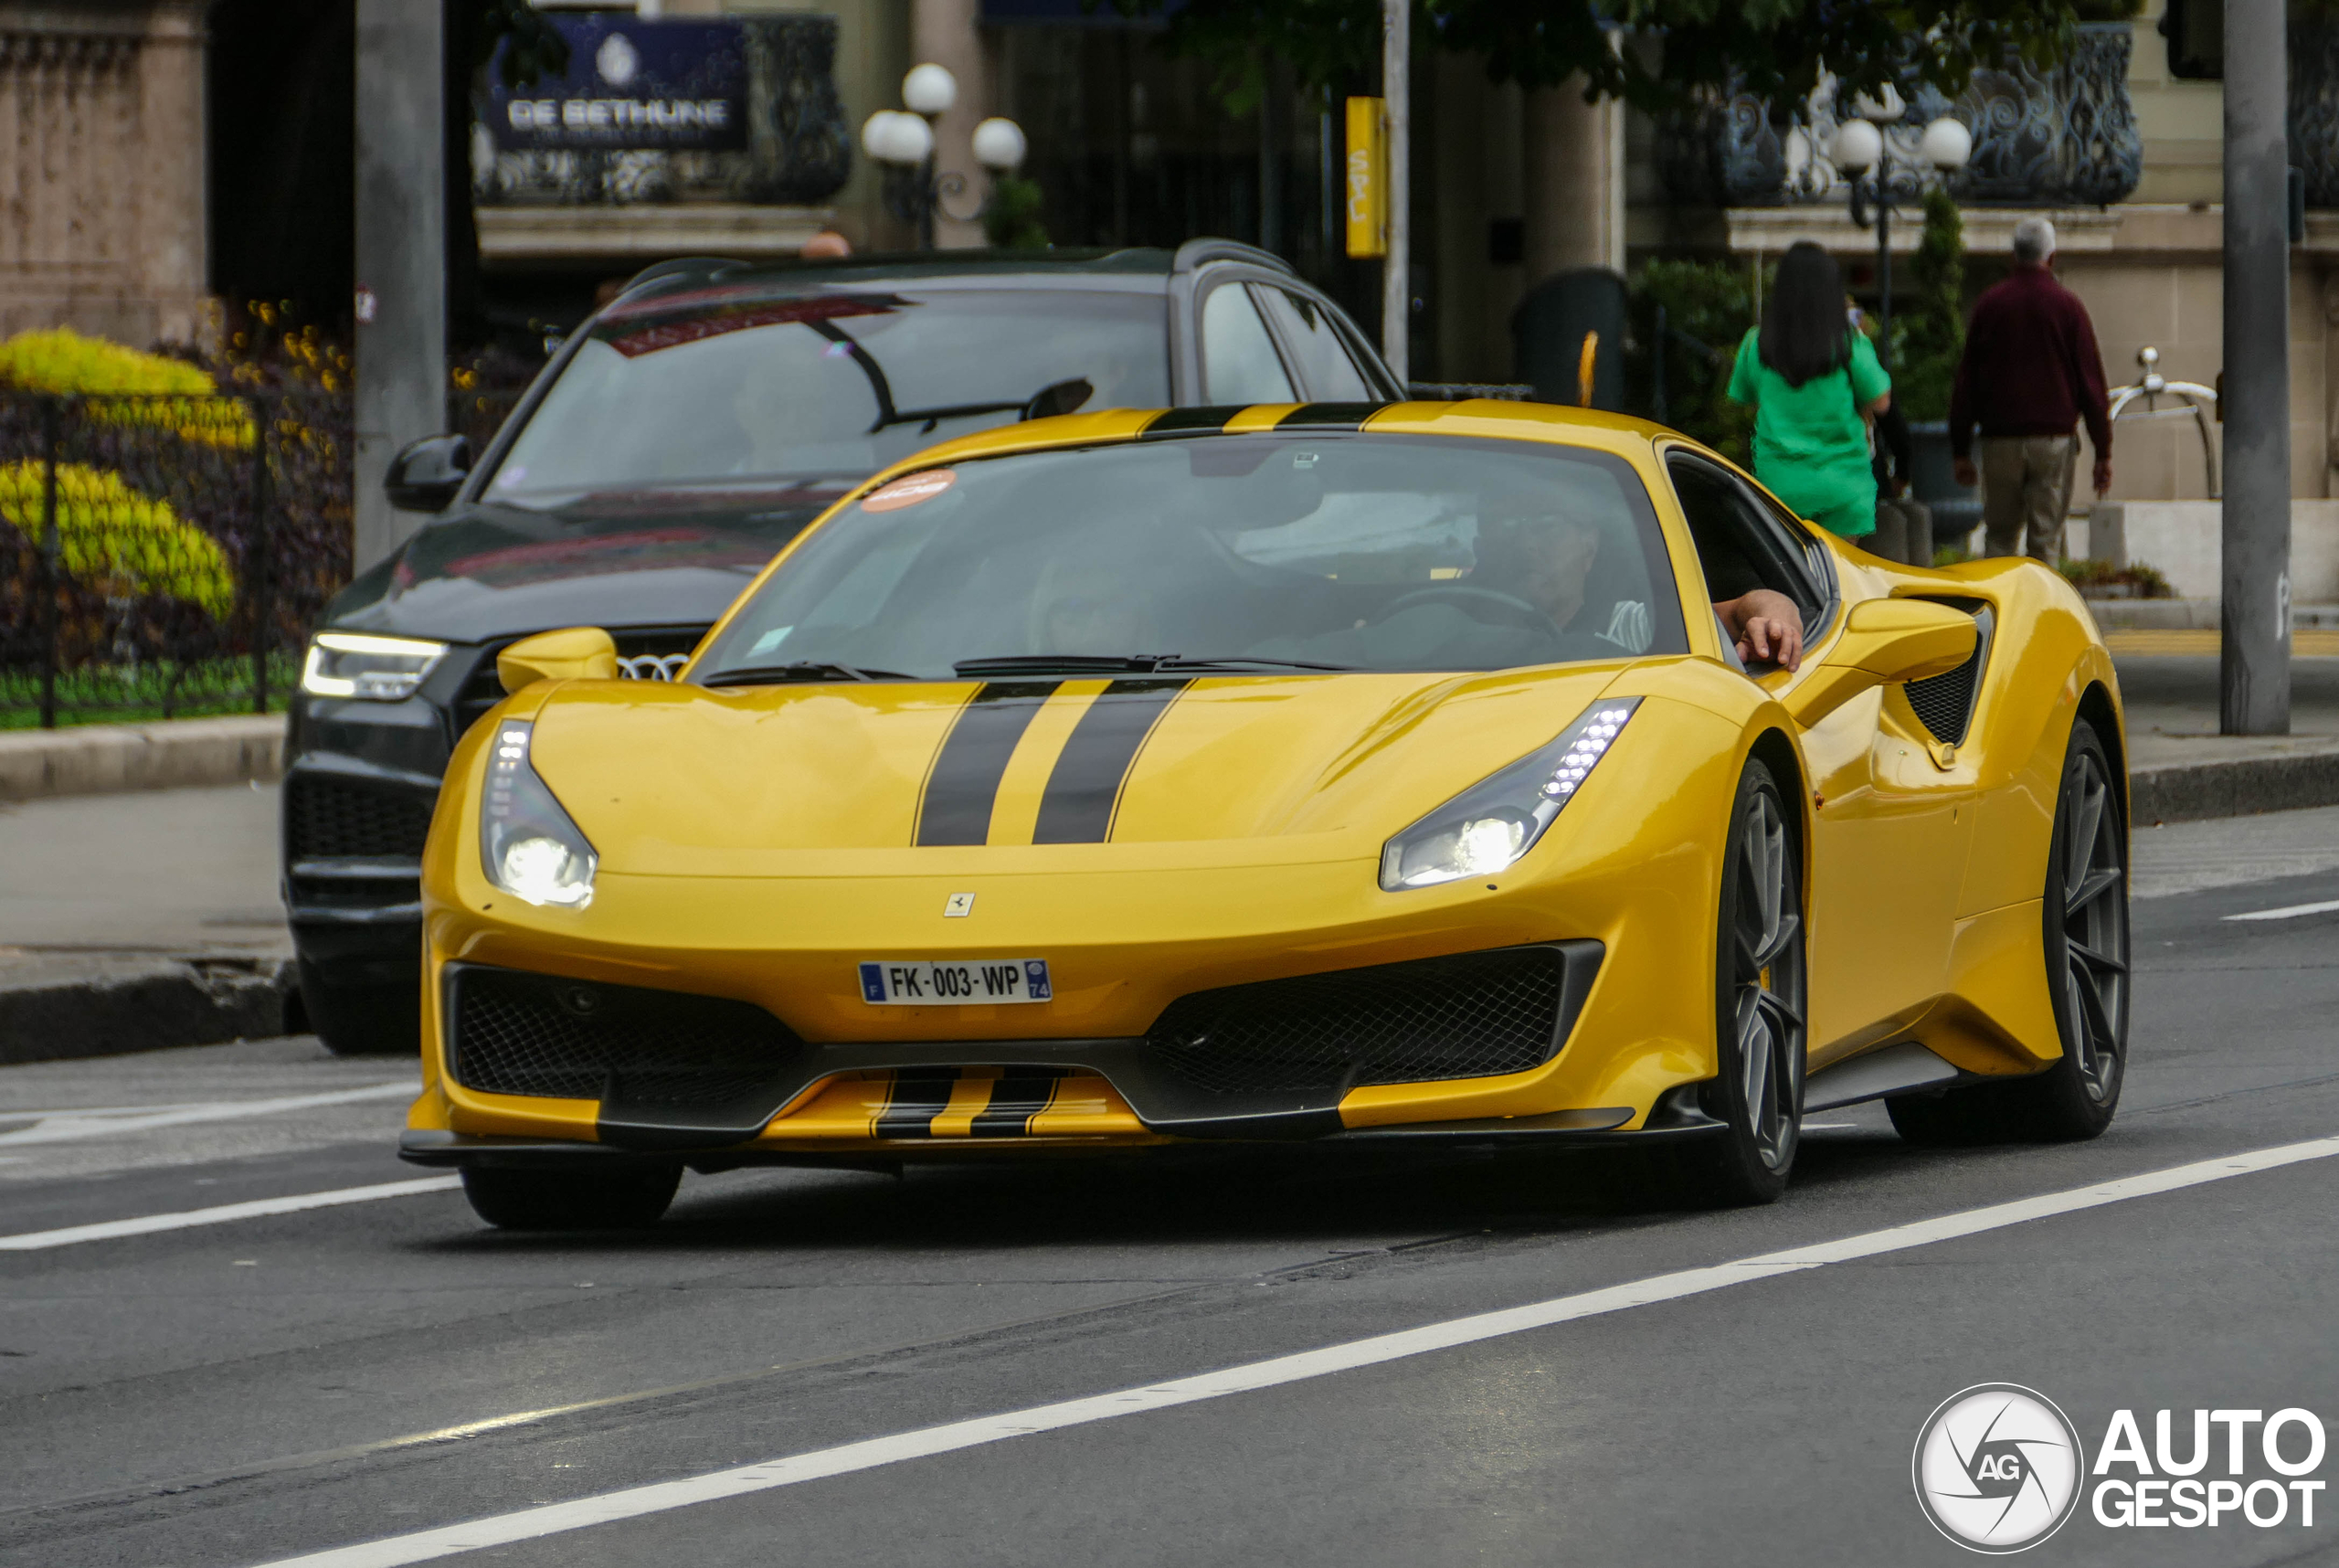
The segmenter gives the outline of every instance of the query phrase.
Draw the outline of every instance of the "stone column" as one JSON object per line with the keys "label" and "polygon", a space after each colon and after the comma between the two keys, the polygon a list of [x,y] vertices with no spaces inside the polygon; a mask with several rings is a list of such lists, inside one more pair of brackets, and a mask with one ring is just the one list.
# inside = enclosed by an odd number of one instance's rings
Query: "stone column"
{"label": "stone column", "polygon": [[[990,87],[979,32],[979,0],[912,0],[912,65],[929,62],[944,66],[958,81],[958,98],[953,109],[936,121],[936,169],[939,175],[958,174],[966,182],[965,191],[951,201],[962,212],[973,212],[986,193],[988,176],[972,154],[971,137],[974,127],[990,113]],[[986,243],[981,223],[957,219],[945,211],[937,211],[935,228],[937,249],[976,248]]]}
{"label": "stone column", "polygon": [[1624,270],[1624,128],[1621,105],[1612,101],[1587,105],[1580,76],[1554,88],[1538,90],[1525,95],[1523,118],[1524,273],[1529,287],[1559,271],[1587,265]]}
{"label": "stone column", "polygon": [[202,5],[160,5],[152,13],[138,60],[139,122],[146,132],[139,157],[139,235],[136,253],[143,286],[153,302],[157,339],[194,344],[205,327],[203,307],[208,270],[205,33]]}

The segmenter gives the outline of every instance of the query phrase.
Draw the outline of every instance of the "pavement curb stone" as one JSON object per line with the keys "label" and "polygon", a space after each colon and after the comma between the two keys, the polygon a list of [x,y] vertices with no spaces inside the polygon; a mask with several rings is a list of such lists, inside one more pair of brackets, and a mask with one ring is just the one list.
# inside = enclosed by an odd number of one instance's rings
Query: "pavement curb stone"
{"label": "pavement curb stone", "polygon": [[2339,804],[2339,749],[2191,763],[2144,765],[2131,771],[2131,821],[2140,824],[2199,821]]}
{"label": "pavement curb stone", "polygon": [[118,967],[101,976],[66,980],[0,983],[0,1065],[110,1055],[278,1036],[285,1033],[291,991],[291,960],[157,959]]}
{"label": "pavement curb stone", "polygon": [[0,801],[273,780],[281,778],[287,719],[281,714],[164,721],[148,725],[73,726],[57,730],[0,731]]}

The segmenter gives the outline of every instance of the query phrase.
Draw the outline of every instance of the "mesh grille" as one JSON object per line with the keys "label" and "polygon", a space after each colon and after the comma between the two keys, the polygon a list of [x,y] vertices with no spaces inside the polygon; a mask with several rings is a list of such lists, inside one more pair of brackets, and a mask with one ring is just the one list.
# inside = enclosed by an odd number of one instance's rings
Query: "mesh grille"
{"label": "mesh grille", "polygon": [[1939,675],[1907,683],[1904,688],[1908,702],[1925,729],[1939,742],[1953,747],[1963,744],[1973,715],[1976,688],[1989,644],[1992,620],[1986,609],[1977,615],[1977,640],[1974,654],[1963,665]]}
{"label": "mesh grille", "polygon": [[482,1092],[589,1099],[622,1099],[630,1106],[678,1109],[722,1106],[762,1091],[787,1073],[801,1047],[793,1033],[760,1007],[731,1000],[573,981],[514,971],[467,967],[457,971],[454,988],[455,1038],[450,1069],[458,1081]]}
{"label": "mesh grille", "polygon": [[419,861],[433,813],[431,803],[408,792],[311,775],[297,778],[290,784],[287,807],[292,859],[354,858],[375,860]]}
{"label": "mesh grille", "polygon": [[1171,1003],[1149,1033],[1148,1042],[1170,1070],[1197,1088],[1218,1094],[1285,1093],[1499,1075],[1538,1066],[1554,1054],[1564,989],[1565,960],[1551,948],[1521,948],[1357,969],[1195,993]]}

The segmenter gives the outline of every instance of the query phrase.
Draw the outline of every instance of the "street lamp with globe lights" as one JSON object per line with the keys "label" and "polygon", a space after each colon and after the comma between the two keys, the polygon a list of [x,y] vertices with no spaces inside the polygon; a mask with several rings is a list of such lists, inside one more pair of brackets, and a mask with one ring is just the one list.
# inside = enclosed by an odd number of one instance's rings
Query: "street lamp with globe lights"
{"label": "street lamp with globe lights", "polygon": [[[967,176],[959,171],[935,172],[936,140],[932,122],[956,106],[958,85],[947,68],[929,62],[915,66],[903,78],[902,93],[906,111],[882,110],[870,115],[862,128],[863,152],[884,166],[884,198],[894,217],[915,228],[921,249],[934,249],[937,210],[961,221],[973,221],[981,212],[962,213],[948,205],[969,188]],[[1019,166],[1027,153],[1026,136],[1013,121],[993,116],[975,127],[972,150],[979,162],[996,175]]]}
{"label": "street lamp with globe lights", "polygon": [[[1882,128],[1901,122],[1907,110],[1898,91],[1887,83],[1879,98],[1862,92],[1852,100],[1853,114],[1839,126],[1832,149],[1832,160],[1848,183],[1850,215],[1856,228],[1869,228],[1868,202],[1874,203],[1874,224],[1878,235],[1879,362],[1889,365],[1892,292],[1890,242],[1892,148]],[[1963,167],[1971,156],[1972,135],[1965,124],[1945,115],[1927,123],[1919,140],[1918,156],[1946,175]]]}

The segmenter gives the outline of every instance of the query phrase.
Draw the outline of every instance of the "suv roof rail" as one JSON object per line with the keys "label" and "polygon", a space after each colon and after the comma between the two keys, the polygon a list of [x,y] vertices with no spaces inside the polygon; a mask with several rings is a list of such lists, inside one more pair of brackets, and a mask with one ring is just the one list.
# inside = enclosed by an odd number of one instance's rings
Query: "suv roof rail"
{"label": "suv roof rail", "polygon": [[1205,263],[1222,260],[1248,262],[1296,276],[1296,269],[1283,258],[1257,247],[1229,239],[1203,238],[1189,240],[1180,246],[1174,255],[1171,270],[1176,273],[1191,272]]}
{"label": "suv roof rail", "polygon": [[679,274],[710,274],[723,269],[741,265],[737,259],[704,256],[673,259],[653,264],[628,279],[619,291],[619,298],[648,283]]}

